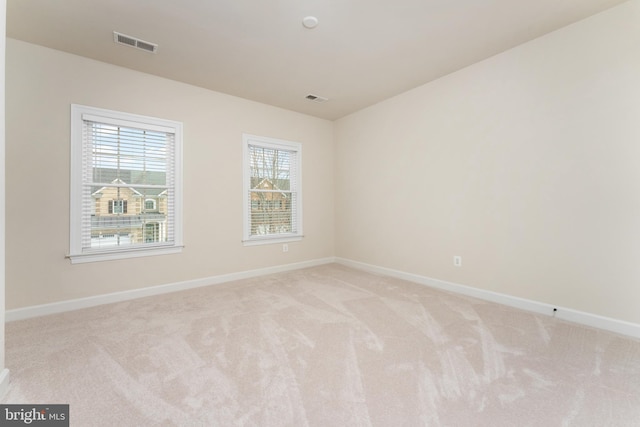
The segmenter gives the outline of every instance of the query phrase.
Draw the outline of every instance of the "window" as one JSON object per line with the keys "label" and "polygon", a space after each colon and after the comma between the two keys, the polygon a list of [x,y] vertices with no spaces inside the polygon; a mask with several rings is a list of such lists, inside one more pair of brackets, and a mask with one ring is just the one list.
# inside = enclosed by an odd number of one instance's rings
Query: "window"
{"label": "window", "polygon": [[70,258],[72,263],[87,262],[180,252],[182,247],[182,196],[181,192],[182,124],[178,122],[77,105],[71,105],[71,167]]}
{"label": "window", "polygon": [[156,201],[152,199],[146,199],[145,202],[145,210],[151,211],[156,210]]}
{"label": "window", "polygon": [[159,241],[160,231],[159,224],[157,223],[146,223],[145,226],[144,230],[145,236],[144,235],[145,242],[155,242]]}
{"label": "window", "polygon": [[125,200],[120,199],[118,200],[110,200],[109,202],[108,213],[111,214],[126,214],[127,212],[127,201]]}
{"label": "window", "polygon": [[301,144],[245,134],[243,135],[244,189],[243,203],[244,213],[244,233],[243,240],[245,245],[283,242],[302,239],[301,159]]}

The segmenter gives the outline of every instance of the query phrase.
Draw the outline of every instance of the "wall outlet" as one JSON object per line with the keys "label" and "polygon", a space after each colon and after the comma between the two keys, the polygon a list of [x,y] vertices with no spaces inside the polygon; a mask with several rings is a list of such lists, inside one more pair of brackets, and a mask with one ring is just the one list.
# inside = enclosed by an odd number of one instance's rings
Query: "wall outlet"
{"label": "wall outlet", "polygon": [[287,251],[288,253],[289,247],[288,249],[288,244],[283,244],[282,247],[282,251],[286,253]]}
{"label": "wall outlet", "polygon": [[461,256],[454,256],[453,258],[453,262],[454,266],[459,267],[463,266],[462,265],[462,260]]}

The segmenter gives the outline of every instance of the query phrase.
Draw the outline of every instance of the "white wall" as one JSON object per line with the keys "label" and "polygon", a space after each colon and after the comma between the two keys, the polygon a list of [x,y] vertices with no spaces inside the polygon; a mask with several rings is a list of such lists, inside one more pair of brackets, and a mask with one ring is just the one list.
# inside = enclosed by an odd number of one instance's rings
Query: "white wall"
{"label": "white wall", "polygon": [[[7,390],[9,379],[9,372],[5,367],[5,330],[4,326],[5,314],[5,77],[5,42],[4,37],[0,37],[0,399]],[[5,34],[6,24],[6,0],[0,0],[0,34]]]}
{"label": "white wall", "polygon": [[[640,324],[640,106],[640,1],[631,1],[337,121],[335,129],[336,164],[336,254],[340,257]],[[463,267],[453,268],[452,256],[463,256]]]}
{"label": "white wall", "polygon": [[[12,309],[184,281],[261,268],[319,259],[333,255],[333,126],[331,122],[125,69],[8,38],[6,67],[7,77],[7,225],[7,308]],[[182,254],[85,264],[72,265],[65,257],[69,250],[69,147],[70,107],[74,103],[181,121],[184,125],[184,241],[186,246]],[[279,245],[243,247],[242,242],[242,132],[301,142],[303,147],[304,240],[290,244],[286,254]]]}

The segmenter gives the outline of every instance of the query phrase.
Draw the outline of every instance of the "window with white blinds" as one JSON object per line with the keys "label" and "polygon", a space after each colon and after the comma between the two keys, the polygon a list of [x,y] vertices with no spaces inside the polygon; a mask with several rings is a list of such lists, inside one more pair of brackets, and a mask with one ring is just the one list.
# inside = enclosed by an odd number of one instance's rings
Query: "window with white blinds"
{"label": "window with white blinds", "polygon": [[244,189],[243,203],[244,211],[244,232],[243,241],[245,245],[282,242],[302,239],[301,152],[301,144],[292,142],[245,134],[243,135]]}
{"label": "window with white blinds", "polygon": [[180,252],[182,247],[181,164],[182,124],[178,122],[77,105],[72,105],[71,116],[71,224],[70,257],[73,263]]}

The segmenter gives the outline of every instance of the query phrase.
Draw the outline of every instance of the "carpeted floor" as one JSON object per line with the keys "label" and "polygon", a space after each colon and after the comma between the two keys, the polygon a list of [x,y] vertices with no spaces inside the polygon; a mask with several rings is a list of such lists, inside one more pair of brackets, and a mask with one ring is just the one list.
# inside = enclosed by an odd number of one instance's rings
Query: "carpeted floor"
{"label": "carpeted floor", "polygon": [[640,341],[487,302],[450,294],[396,279],[369,274],[334,264],[6,324],[6,365],[11,371],[11,385],[2,403],[69,403],[71,426],[546,426],[640,426]]}

